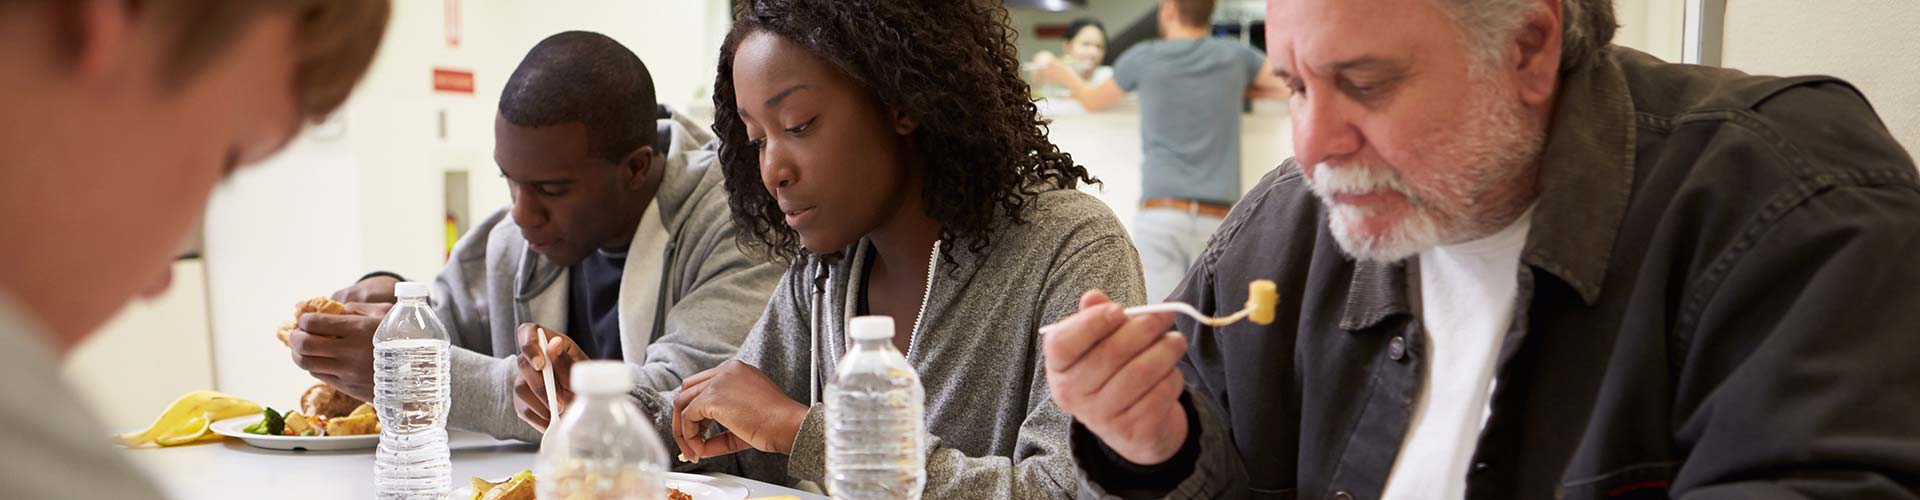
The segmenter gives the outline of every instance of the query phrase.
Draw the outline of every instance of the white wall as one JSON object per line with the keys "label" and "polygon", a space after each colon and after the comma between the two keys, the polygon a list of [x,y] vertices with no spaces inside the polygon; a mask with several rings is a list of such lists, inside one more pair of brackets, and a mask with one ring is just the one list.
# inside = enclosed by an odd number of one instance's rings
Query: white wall
{"label": "white wall", "polygon": [[1920,152],[1920,2],[1905,0],[1836,0],[1813,2],[1790,0],[1744,0],[1727,2],[1722,65],[1758,74],[1790,75],[1819,73],[1844,78],[1862,90],[1896,138],[1912,153]]}
{"label": "white wall", "polygon": [[213,380],[203,265],[199,259],[177,261],[173,266],[173,284],[166,293],[151,299],[134,302],[73,351],[62,366],[62,376],[74,387],[104,425],[115,432],[147,427],[160,411],[180,395],[212,386]]}
{"label": "white wall", "polygon": [[1615,7],[1619,27],[1613,40],[1615,44],[1633,48],[1656,56],[1668,61],[1677,62],[1681,60],[1683,39],[1685,2],[1678,0],[1616,0]]}

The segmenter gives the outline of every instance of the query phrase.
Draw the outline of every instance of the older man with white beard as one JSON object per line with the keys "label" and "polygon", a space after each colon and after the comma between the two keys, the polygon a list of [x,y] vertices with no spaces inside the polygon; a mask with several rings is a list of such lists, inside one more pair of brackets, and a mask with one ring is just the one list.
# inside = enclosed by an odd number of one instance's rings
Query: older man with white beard
{"label": "older man with white beard", "polygon": [[1608,43],[1616,24],[1608,0],[1269,0],[1267,30],[1271,67],[1291,85],[1296,157],[1269,174],[1235,208],[1173,297],[1220,316],[1244,307],[1249,280],[1272,279],[1280,286],[1276,322],[1213,327],[1165,315],[1129,317],[1097,290],[1044,338],[1048,380],[1054,399],[1075,417],[1074,450],[1083,472],[1083,496],[1387,499],[1538,498],[1917,498],[1920,486],[1920,345],[1920,185],[1912,159],[1887,133],[1862,94],[1829,77],[1776,78],[1667,62]]}

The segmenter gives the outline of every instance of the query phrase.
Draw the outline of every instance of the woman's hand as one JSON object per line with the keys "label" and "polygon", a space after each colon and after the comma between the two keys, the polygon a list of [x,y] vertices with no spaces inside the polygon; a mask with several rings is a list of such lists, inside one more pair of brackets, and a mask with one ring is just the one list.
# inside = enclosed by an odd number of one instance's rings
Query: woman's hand
{"label": "woman's hand", "polygon": [[[700,458],[724,455],[748,449],[784,454],[791,453],[794,439],[809,410],[808,406],[792,400],[759,369],[735,359],[686,379],[674,401],[673,434],[683,459],[697,462]],[[704,433],[709,423],[719,423],[727,431],[709,438]]]}
{"label": "woman's hand", "polygon": [[1056,84],[1071,86],[1077,81],[1084,84],[1077,72],[1063,60],[1053,59],[1039,69],[1037,73],[1042,78]]}
{"label": "woman's hand", "polygon": [[1042,50],[1036,54],[1033,60],[1033,65],[1043,67],[1048,65],[1052,62],[1056,60],[1057,56],[1049,51]]}
{"label": "woman's hand", "polygon": [[1042,83],[1064,84],[1067,80],[1063,78],[1059,68],[1065,68],[1070,74],[1071,70],[1059,58],[1049,51],[1042,51],[1036,54],[1032,62],[1032,66],[1036,80]]}

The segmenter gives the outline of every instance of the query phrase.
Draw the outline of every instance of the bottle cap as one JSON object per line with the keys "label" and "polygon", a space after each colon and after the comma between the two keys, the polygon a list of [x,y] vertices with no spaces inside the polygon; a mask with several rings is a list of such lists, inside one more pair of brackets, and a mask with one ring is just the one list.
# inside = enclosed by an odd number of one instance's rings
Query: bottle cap
{"label": "bottle cap", "polygon": [[426,283],[416,282],[400,282],[395,285],[395,293],[396,297],[401,299],[414,298],[424,298],[429,296],[430,292],[430,288]]}
{"label": "bottle cap", "polygon": [[860,316],[850,320],[848,328],[849,337],[856,340],[890,339],[895,335],[894,320],[888,316]]}
{"label": "bottle cap", "polygon": [[571,384],[576,392],[583,394],[624,394],[635,387],[631,370],[623,361],[584,361],[573,364],[571,376]]}

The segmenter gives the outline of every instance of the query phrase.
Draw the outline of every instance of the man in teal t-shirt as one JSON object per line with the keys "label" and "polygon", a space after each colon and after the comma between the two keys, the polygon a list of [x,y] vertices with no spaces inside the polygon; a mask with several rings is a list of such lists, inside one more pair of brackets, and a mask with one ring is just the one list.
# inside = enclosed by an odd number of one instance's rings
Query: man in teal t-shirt
{"label": "man in teal t-shirt", "polygon": [[1044,70],[1044,76],[1071,89],[1074,98],[1090,111],[1105,110],[1129,92],[1137,92],[1141,104],[1142,170],[1142,205],[1133,223],[1133,236],[1141,254],[1149,300],[1158,300],[1173,291],[1240,194],[1241,105],[1247,95],[1284,94],[1284,83],[1267,70],[1264,53],[1235,40],[1208,37],[1214,0],[1162,0],[1158,16],[1162,39],[1140,43],[1121,55],[1114,66],[1113,79],[1089,85],[1063,65],[1056,64]]}

